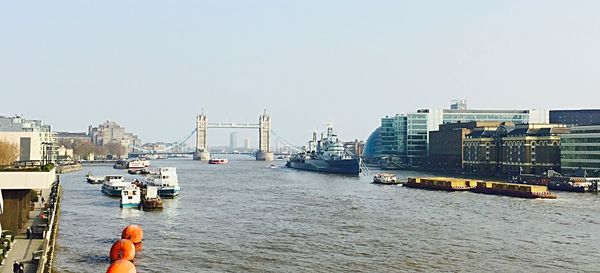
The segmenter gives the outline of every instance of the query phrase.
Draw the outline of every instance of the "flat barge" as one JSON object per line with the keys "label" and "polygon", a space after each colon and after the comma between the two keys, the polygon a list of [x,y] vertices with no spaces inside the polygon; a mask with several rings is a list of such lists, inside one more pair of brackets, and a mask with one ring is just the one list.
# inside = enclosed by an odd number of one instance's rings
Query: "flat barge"
{"label": "flat barge", "polygon": [[499,195],[516,197],[525,198],[535,198],[556,199],[557,195],[548,191],[548,187],[541,185],[530,185],[509,183],[499,182],[495,182],[479,181],[476,185],[472,190],[473,192],[487,194]]}
{"label": "flat barge", "polygon": [[466,179],[437,177],[412,177],[402,184],[407,187],[432,190],[453,191],[469,191],[477,193],[526,198],[536,198],[555,199],[557,198],[556,194],[549,192],[547,186],[543,185],[531,185],[510,183],[487,181]]}
{"label": "flat barge", "polygon": [[407,187],[413,188],[417,188],[433,190],[454,191],[467,191],[472,189],[475,185],[476,181],[472,180],[465,179],[449,178],[444,178],[440,177],[432,178],[410,177],[403,185]]}

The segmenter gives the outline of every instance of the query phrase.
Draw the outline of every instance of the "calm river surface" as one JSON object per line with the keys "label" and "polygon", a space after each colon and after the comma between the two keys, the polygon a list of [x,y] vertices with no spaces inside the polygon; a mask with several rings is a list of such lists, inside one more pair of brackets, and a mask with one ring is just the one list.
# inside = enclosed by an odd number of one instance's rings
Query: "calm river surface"
{"label": "calm river surface", "polygon": [[[144,230],[144,246],[134,262],[139,272],[403,272],[407,271],[538,272],[600,271],[600,196],[592,194],[560,193],[558,200],[533,200],[483,195],[466,192],[449,193],[370,184],[371,177],[348,177],[313,173],[284,168],[270,169],[270,162],[257,162],[248,157],[238,157],[226,165],[210,165],[188,159],[152,161],[153,166],[176,166],[182,191],[178,199],[166,200],[164,211],[146,212],[135,209],[120,209],[118,200],[101,194],[100,185],[87,184],[83,176],[90,170],[96,175],[127,174],[122,170],[114,170],[109,166],[85,167],[82,172],[62,175],[63,195],[56,268],[60,272],[105,272],[109,265],[108,251],[127,224],[140,224]],[[423,175],[415,172],[397,172],[400,177]],[[284,161],[275,161],[276,165],[283,166]]]}

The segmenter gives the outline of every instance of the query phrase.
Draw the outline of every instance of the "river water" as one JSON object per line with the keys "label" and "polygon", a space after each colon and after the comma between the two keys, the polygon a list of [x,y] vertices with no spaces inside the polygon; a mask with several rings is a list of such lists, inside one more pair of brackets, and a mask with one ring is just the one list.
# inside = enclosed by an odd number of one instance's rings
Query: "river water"
{"label": "river water", "polygon": [[[536,272],[600,271],[600,196],[593,194],[559,193],[558,200],[534,200],[476,194],[467,192],[440,192],[370,184],[371,177],[350,177],[313,173],[284,168],[284,161],[274,161],[279,168],[269,168],[270,162],[258,162],[239,156],[226,165],[212,165],[187,159],[153,160],[153,166],[176,166],[182,191],[177,199],[166,200],[162,211],[146,212],[135,209],[119,209],[119,200],[102,195],[99,185],[85,183],[84,175],[90,170],[96,175],[122,174],[127,172],[106,166],[85,167],[82,172],[61,175],[63,194],[56,262],[57,272],[105,272],[109,265],[108,251],[127,224],[140,224],[144,230],[144,245],[134,261],[139,272],[403,272],[407,271]],[[426,175],[414,172],[397,172],[399,177]]]}

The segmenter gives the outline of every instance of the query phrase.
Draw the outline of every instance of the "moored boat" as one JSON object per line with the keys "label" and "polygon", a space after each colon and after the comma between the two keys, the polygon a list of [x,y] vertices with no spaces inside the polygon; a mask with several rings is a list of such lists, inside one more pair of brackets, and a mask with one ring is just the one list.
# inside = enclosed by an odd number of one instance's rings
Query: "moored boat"
{"label": "moored boat", "polygon": [[102,187],[102,192],[110,196],[121,196],[121,193],[122,189],[131,185],[131,184],[132,183],[123,181],[123,176],[117,175],[108,175],[110,176],[105,176]]}
{"label": "moored boat", "polygon": [[395,174],[391,173],[380,173],[373,176],[373,183],[378,184],[399,184]]}
{"label": "moored boat", "polygon": [[178,183],[178,179],[175,167],[161,167],[154,173],[147,175],[146,180],[144,184],[149,187],[158,187],[158,195],[164,197],[174,197],[179,195],[180,189]]}
{"label": "moored boat", "polygon": [[158,187],[150,186],[143,189],[142,206],[144,210],[158,209],[162,209],[163,207],[163,202],[158,193]]}
{"label": "moored boat", "polygon": [[146,168],[150,166],[150,162],[148,160],[142,159],[134,159],[129,161],[128,166],[129,169],[139,169]]}
{"label": "moored boat", "polygon": [[130,185],[123,188],[122,187],[121,194],[120,207],[123,208],[140,208],[141,200],[141,192],[139,187],[130,184]]}
{"label": "moored boat", "polygon": [[226,164],[228,163],[228,159],[224,158],[223,159],[219,158],[215,158],[213,159],[209,159],[208,164]]}
{"label": "moored boat", "polygon": [[292,168],[309,171],[329,173],[339,174],[358,175],[361,171],[361,159],[353,155],[346,150],[343,142],[339,140],[337,134],[334,133],[332,127],[328,125],[326,138],[321,135],[321,139],[317,141],[317,135],[315,131],[313,134],[313,139],[308,143],[308,147],[303,147],[302,151],[291,156],[286,164],[287,167]]}
{"label": "moored boat", "polygon": [[430,178],[415,177],[411,177],[403,184],[405,187],[427,189],[432,190],[455,191],[467,191],[472,189],[477,184],[475,180],[451,178],[436,177]]}
{"label": "moored boat", "polygon": [[497,182],[483,181],[478,181],[476,185],[472,190],[474,192],[486,194],[490,194],[508,196],[524,198],[538,198],[555,199],[558,197],[553,193],[549,192],[547,186],[539,185],[530,185],[510,183]]}
{"label": "moored boat", "polygon": [[86,174],[86,179],[88,183],[93,184],[102,184],[105,178],[104,176],[92,176],[94,175],[90,172],[88,172],[87,176]]}
{"label": "moored boat", "polygon": [[146,169],[129,169],[128,172],[129,174],[138,175],[145,175],[150,174],[150,171]]}
{"label": "moored boat", "polygon": [[129,165],[128,161],[123,159],[119,159],[113,166],[114,169],[127,169]]}
{"label": "moored boat", "polygon": [[598,185],[600,182],[600,178],[588,177],[563,176],[558,173],[549,171],[547,175],[543,175],[524,174],[517,176],[511,177],[511,183],[541,185],[547,186],[549,191],[550,190],[576,192],[598,192]]}

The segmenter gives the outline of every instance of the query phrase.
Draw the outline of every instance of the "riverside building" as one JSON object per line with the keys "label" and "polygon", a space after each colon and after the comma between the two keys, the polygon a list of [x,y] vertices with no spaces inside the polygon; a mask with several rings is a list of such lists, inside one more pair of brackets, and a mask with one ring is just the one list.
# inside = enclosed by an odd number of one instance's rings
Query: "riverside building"
{"label": "riverside building", "polygon": [[102,146],[112,142],[120,143],[122,145],[126,147],[132,146],[139,147],[142,145],[141,141],[138,136],[131,133],[126,132],[125,128],[120,126],[115,122],[107,121],[95,127],[89,126],[88,129],[88,135],[91,139],[92,143],[97,146]]}
{"label": "riverside building", "polygon": [[463,168],[463,162],[464,156],[463,152],[464,142],[467,135],[475,131],[486,132],[493,132],[504,123],[489,121],[485,122],[449,123],[440,125],[438,131],[433,131],[429,132],[429,156],[427,162],[427,166],[434,169],[451,172],[460,172]]}
{"label": "riverside building", "polygon": [[463,169],[468,172],[485,175],[492,175],[507,174],[511,175],[522,174],[543,174],[551,170],[560,171],[560,150],[561,134],[567,133],[569,129],[563,125],[551,124],[521,124],[513,126],[504,124],[500,126],[495,130],[487,130],[475,131],[467,135],[464,141],[463,150],[464,157],[463,162]]}
{"label": "riverside building", "polygon": [[467,109],[466,102],[461,101],[458,103],[454,102],[450,109],[420,109],[415,112],[382,118],[381,123],[381,149],[382,157],[394,160],[394,165],[416,167],[424,166],[429,152],[429,132],[438,130],[441,124],[478,121],[511,122],[515,124],[526,123],[549,123],[548,110],[479,110]]}
{"label": "riverside building", "polygon": [[58,147],[55,133],[51,131],[51,126],[43,124],[42,120],[29,120],[17,115],[13,117],[0,116],[0,141],[6,141],[15,144],[19,147],[19,157],[15,160],[22,161],[37,161],[56,162],[58,153]]}
{"label": "riverside building", "polygon": [[600,177],[600,125],[594,126],[582,126],[572,127],[569,133],[561,135],[561,152],[560,156],[561,162],[561,173],[568,175],[587,175],[596,177]]}

